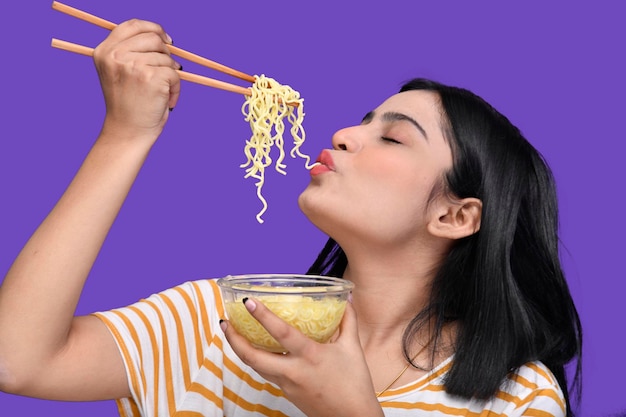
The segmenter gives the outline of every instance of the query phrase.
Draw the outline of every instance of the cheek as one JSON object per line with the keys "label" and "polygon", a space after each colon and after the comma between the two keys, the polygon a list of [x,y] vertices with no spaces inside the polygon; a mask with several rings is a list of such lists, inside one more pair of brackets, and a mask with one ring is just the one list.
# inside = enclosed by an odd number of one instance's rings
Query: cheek
{"label": "cheek", "polygon": [[369,193],[369,200],[373,210],[371,214],[389,223],[390,226],[398,223],[406,225],[410,222],[414,224],[423,222],[428,202],[438,170],[427,161],[418,164],[414,160],[402,161],[397,159],[389,163],[381,163],[364,186],[365,192]]}
{"label": "cheek", "polygon": [[361,186],[350,191],[350,199],[353,203],[355,222],[362,224],[367,224],[373,235],[392,239],[409,234],[413,234],[425,224],[425,210],[430,189],[430,182],[425,178],[418,178],[413,173],[413,177],[399,176],[386,181],[382,177],[372,178]]}
{"label": "cheek", "polygon": [[374,162],[368,161],[353,165],[347,174],[332,174],[317,183],[311,183],[300,195],[298,201],[300,208],[313,224],[329,235],[341,234],[357,235],[364,238],[392,240],[404,235],[413,234],[424,225],[426,203],[432,187],[432,176],[428,176],[429,167],[416,168],[415,161],[400,161],[396,158],[388,161],[378,157]]}
{"label": "cheek", "polygon": [[376,219],[376,223],[383,229],[396,230],[400,231],[406,228],[411,228],[418,225],[422,222],[425,206],[425,201],[420,190],[408,184],[396,184],[382,184],[378,192],[372,194],[368,200],[368,204],[363,208],[364,217],[371,219]]}
{"label": "cheek", "polygon": [[[422,199],[424,204],[429,195],[433,180],[429,174],[433,168],[426,166],[418,167],[416,163],[411,160],[405,161],[396,159],[387,161],[379,160],[375,165],[368,167],[363,167],[359,176],[359,180],[354,190],[355,194],[359,194],[370,203],[382,211],[386,208],[396,210],[405,209],[409,210],[416,205],[423,209]],[[358,195],[353,197],[358,200]]]}

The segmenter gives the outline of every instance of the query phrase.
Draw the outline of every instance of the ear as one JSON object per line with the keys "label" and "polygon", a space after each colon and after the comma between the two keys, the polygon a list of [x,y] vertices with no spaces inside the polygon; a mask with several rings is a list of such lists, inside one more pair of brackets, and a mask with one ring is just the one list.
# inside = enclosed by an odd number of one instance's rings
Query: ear
{"label": "ear", "polygon": [[427,226],[428,231],[434,236],[451,239],[458,239],[469,236],[479,231],[482,211],[482,200],[475,198],[467,198],[459,200],[453,200],[446,198],[441,198],[432,212],[433,215]]}

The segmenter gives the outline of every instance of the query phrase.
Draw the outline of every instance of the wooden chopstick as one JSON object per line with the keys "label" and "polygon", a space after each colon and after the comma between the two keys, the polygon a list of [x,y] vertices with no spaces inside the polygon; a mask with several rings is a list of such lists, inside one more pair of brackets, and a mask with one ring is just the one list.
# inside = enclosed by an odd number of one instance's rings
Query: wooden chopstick
{"label": "wooden chopstick", "polygon": [[[172,54],[198,64],[221,72],[235,77],[251,83],[255,83],[255,77],[224,65],[171,45],[167,45]],[[117,24],[64,4],[57,1],[53,1],[52,6],[53,9],[109,30],[113,30]]]}
{"label": "wooden chopstick", "polygon": [[[191,82],[202,85],[220,89],[245,95],[251,95],[251,89],[210,78],[187,72],[178,70],[177,72],[182,80]],[[65,41],[53,38],[50,46],[63,50],[87,56],[93,56],[94,49],[90,47],[85,46]]]}

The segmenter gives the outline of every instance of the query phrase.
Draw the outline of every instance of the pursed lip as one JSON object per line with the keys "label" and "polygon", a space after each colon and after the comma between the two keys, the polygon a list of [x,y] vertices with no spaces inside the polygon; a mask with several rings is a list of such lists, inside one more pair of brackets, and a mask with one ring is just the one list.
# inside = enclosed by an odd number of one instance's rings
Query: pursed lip
{"label": "pursed lip", "polygon": [[324,149],[319,155],[316,160],[316,162],[321,164],[325,166],[329,169],[334,171],[335,169],[334,161],[333,160],[329,150],[325,149]]}

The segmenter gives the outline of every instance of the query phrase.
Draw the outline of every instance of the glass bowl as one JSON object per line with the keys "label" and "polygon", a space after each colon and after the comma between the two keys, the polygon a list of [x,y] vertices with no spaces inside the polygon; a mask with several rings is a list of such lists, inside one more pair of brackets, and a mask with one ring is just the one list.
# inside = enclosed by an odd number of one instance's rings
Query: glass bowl
{"label": "glass bowl", "polygon": [[310,338],[321,343],[326,343],[335,332],[343,316],[349,294],[354,286],[352,282],[339,278],[310,275],[284,274],[251,274],[247,275],[227,276],[217,280],[224,302],[227,317],[236,330],[245,337],[256,347],[272,352],[282,353],[287,352],[247,310],[242,302],[243,298],[253,298],[261,302],[275,314]]}

